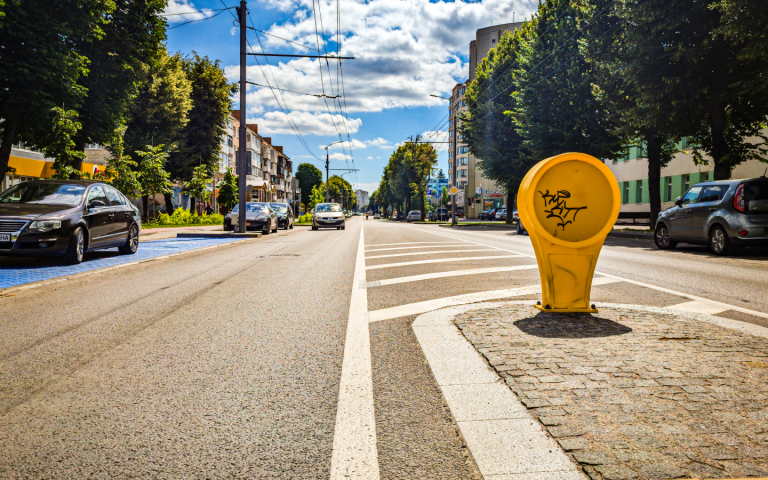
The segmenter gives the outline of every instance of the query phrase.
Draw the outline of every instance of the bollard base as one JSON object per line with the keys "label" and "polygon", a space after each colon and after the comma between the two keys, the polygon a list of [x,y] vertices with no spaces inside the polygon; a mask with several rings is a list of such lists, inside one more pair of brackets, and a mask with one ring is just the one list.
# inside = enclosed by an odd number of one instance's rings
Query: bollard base
{"label": "bollard base", "polygon": [[541,305],[534,305],[535,308],[543,312],[550,313],[598,313],[598,310],[595,308],[586,308],[582,309],[576,308],[563,308],[565,309],[546,308]]}

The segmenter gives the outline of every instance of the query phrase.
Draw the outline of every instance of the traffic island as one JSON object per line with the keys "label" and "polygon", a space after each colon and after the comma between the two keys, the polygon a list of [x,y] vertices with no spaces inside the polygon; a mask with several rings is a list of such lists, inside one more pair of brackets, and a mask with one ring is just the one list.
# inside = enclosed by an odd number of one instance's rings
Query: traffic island
{"label": "traffic island", "polygon": [[221,231],[223,232],[205,232],[183,233],[179,233],[175,236],[178,238],[230,238],[237,239],[260,238],[264,235],[260,232],[233,233],[235,232]]}
{"label": "traffic island", "polygon": [[660,308],[598,305],[599,314],[545,313],[528,304],[504,303],[497,307],[468,310],[454,315],[456,326],[548,434],[589,478],[611,480],[638,479],[768,477],[768,338],[717,325],[680,312]]}

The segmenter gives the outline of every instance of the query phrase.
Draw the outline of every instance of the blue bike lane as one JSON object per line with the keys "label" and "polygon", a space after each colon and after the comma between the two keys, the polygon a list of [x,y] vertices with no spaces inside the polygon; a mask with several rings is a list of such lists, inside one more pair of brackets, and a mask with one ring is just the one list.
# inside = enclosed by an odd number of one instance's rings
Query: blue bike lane
{"label": "blue bike lane", "polygon": [[90,271],[154,258],[243,240],[235,238],[174,238],[170,239],[141,242],[137,252],[132,255],[120,255],[116,248],[87,253],[82,263],[78,265],[64,265],[60,258],[24,258],[0,257],[0,290],[33,282],[43,281]]}

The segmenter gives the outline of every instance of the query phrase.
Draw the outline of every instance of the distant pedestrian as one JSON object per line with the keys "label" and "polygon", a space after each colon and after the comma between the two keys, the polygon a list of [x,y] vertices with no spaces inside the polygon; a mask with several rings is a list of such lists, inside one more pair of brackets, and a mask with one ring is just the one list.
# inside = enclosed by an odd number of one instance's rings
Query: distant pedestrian
{"label": "distant pedestrian", "polygon": [[212,206],[211,205],[209,201],[206,205],[205,210],[205,211],[207,215],[211,215],[213,212],[214,211]]}
{"label": "distant pedestrian", "polygon": [[198,216],[202,216],[205,210],[205,206],[202,200],[199,200],[199,201],[196,206],[196,212]]}

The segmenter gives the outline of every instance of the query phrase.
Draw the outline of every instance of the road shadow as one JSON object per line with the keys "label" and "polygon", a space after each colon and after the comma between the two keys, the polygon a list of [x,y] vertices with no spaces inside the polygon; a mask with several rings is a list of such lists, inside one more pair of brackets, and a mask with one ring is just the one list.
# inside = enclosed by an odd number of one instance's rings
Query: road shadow
{"label": "road shadow", "polygon": [[590,314],[555,314],[541,312],[534,317],[518,320],[513,324],[524,333],[534,336],[544,338],[576,339],[583,338],[597,338],[621,335],[632,332],[631,328],[607,319],[596,317]]}
{"label": "road shadow", "polygon": [[[0,258],[0,270],[9,269],[41,269],[62,266],[70,266],[65,263],[63,255],[61,256],[29,257],[4,257]],[[94,261],[122,256],[116,249],[110,250],[99,250],[85,253],[81,266],[87,265],[88,263]]]}

